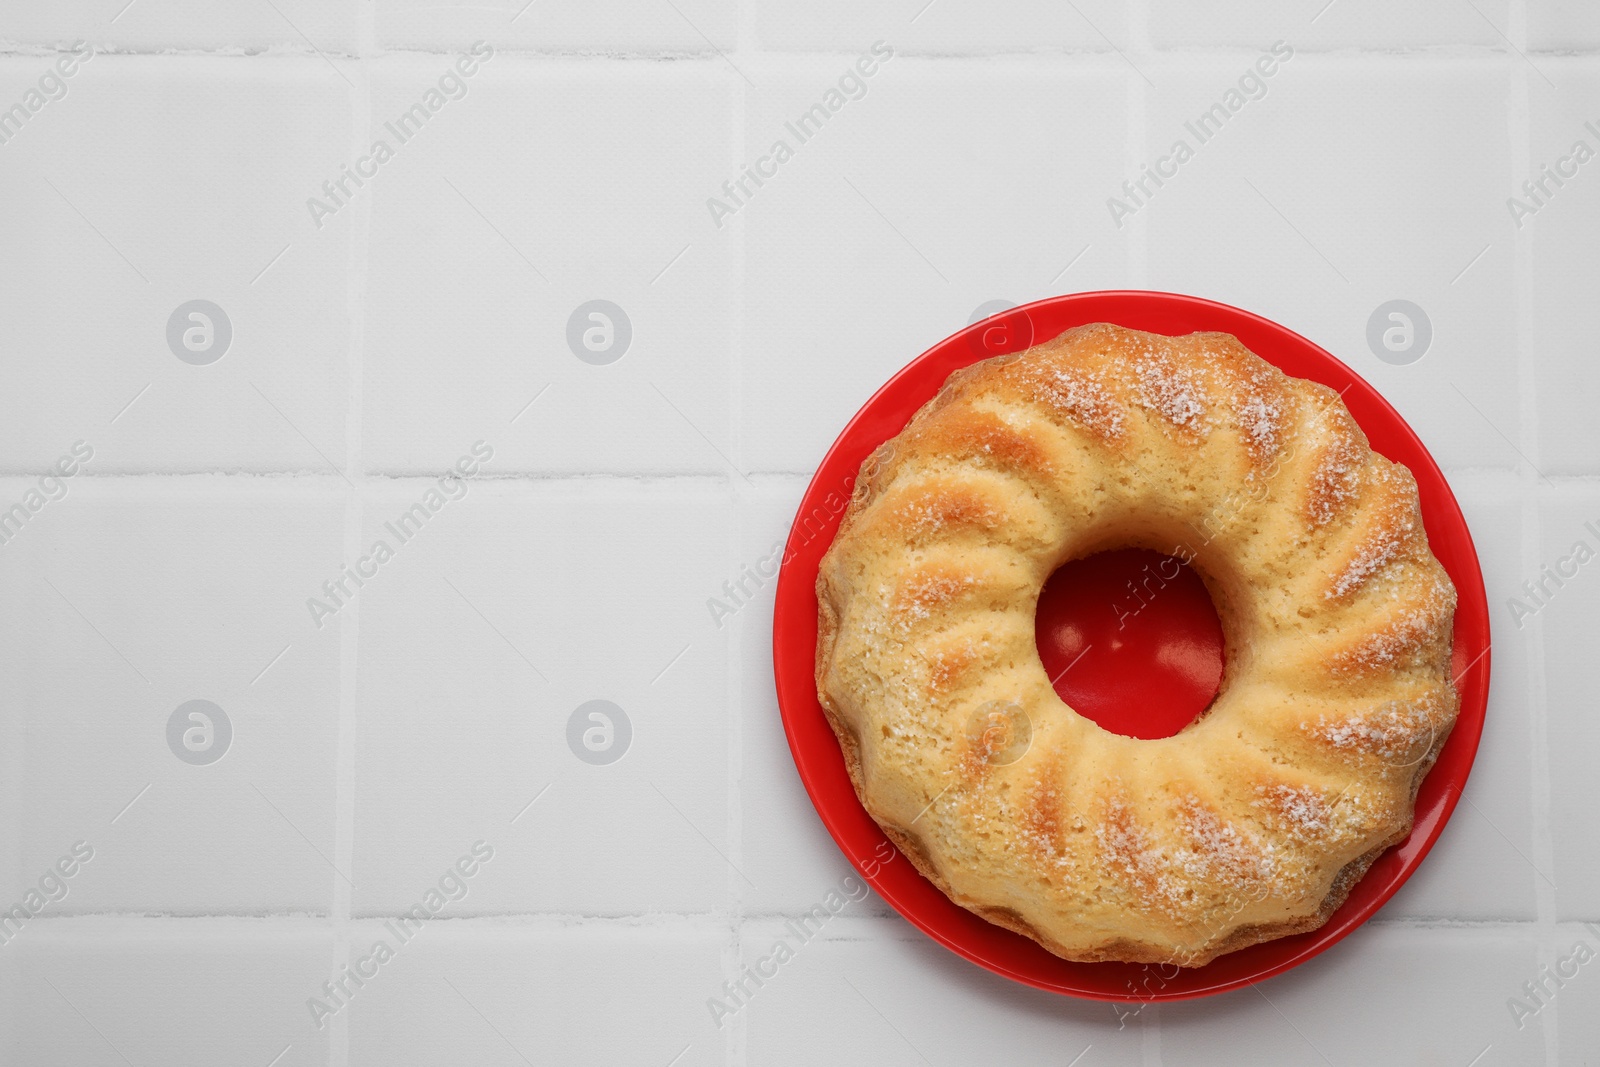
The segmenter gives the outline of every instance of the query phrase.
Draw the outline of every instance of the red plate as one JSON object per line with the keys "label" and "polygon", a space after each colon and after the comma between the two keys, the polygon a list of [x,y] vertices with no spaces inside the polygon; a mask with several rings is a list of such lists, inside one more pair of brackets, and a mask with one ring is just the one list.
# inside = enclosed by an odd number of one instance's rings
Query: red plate
{"label": "red plate", "polygon": [[[829,449],[800,504],[777,585],[774,625],[774,671],[779,705],[797,769],[824,823],[851,863],[901,915],[946,947],[993,972],[1042,989],[1094,999],[1136,1002],[1183,999],[1219,993],[1272,977],[1326,950],[1374,914],[1417,868],[1439,835],[1465,784],[1482,732],[1490,675],[1488,611],[1481,570],[1464,517],[1439,467],[1404,420],[1370,385],[1326,351],[1292,331],[1246,311],[1199,298],[1162,292],[1106,291],[1050,298],[991,317],[942,341],[897,374],[865,404]],[[1419,791],[1413,832],[1374,863],[1343,906],[1318,930],[1253,946],[1192,969],[1067,961],[955,904],[907,863],[881,862],[888,840],[861,805],[849,781],[841,751],[817,698],[814,677],[817,624],[815,585],[821,558],[832,541],[860,464],[874,448],[895,435],[954,370],[989,357],[1025,348],[1075,326],[1101,321],[1172,336],[1201,331],[1225,331],[1291,376],[1317,381],[1343,393],[1345,403],[1377,452],[1408,467],[1415,477],[1430,545],[1459,590],[1452,655],[1462,702],[1456,726]],[[1202,635],[1214,619],[1176,623]]]}

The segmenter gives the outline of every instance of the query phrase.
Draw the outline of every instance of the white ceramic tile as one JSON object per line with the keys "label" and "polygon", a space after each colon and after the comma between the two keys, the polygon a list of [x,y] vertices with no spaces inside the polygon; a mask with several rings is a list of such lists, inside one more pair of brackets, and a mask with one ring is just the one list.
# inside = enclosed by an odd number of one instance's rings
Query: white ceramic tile
{"label": "white ceramic tile", "polygon": [[[798,479],[787,479],[785,483],[763,482],[760,492],[743,495],[740,513],[740,557],[720,584],[705,593],[719,603],[715,622],[708,607],[702,626],[709,632],[718,626],[737,632],[740,647],[742,763],[739,779],[743,866],[753,884],[742,897],[747,914],[790,913],[808,907],[853,869],[823,825],[798,775],[778,709],[770,654],[776,577],[763,580],[762,572],[778,565],[805,483]],[[887,907],[874,896],[859,911],[883,912]]]}
{"label": "white ceramic tile", "polygon": [[[417,932],[348,1003],[349,1063],[358,1067],[459,1062],[489,1065],[539,1063],[594,1065],[656,1060],[698,1067],[725,1062],[721,1038],[706,1033],[702,1001],[720,982],[723,935],[713,931],[588,926],[557,930],[529,930],[510,925],[455,931],[449,923]],[[392,944],[399,939],[376,924],[358,924],[351,941],[371,955],[371,944],[384,937]]]}
{"label": "white ceramic tile", "polygon": [[[1507,193],[1537,210],[1530,215],[1505,208],[1504,228],[1526,241],[1532,258],[1530,283],[1531,313],[1525,350],[1531,366],[1540,414],[1536,453],[1528,457],[1547,476],[1600,473],[1600,430],[1596,429],[1589,400],[1600,387],[1600,371],[1585,353],[1593,351],[1591,317],[1583,310],[1593,289],[1593,263],[1582,237],[1600,221],[1600,168],[1590,163],[1559,186],[1544,178],[1542,205],[1508,181]],[[1540,178],[1543,167],[1572,170],[1576,142],[1583,141],[1591,153],[1600,151],[1600,138],[1585,123],[1600,127],[1600,113],[1589,104],[1600,85],[1600,72],[1593,61],[1565,61],[1547,58],[1541,61],[1562,90],[1559,95],[1544,91],[1536,78],[1530,81],[1530,143],[1526,166],[1529,180]]]}
{"label": "white ceramic tile", "polygon": [[413,0],[377,0],[375,7],[375,32],[378,43],[387,48],[433,51],[469,45],[481,39],[503,48],[542,52],[651,53],[673,52],[716,53],[730,51],[735,45],[736,5],[729,0],[675,0],[670,4],[655,4],[639,0],[597,7],[570,0],[500,0],[496,3],[466,6],[440,6]]}
{"label": "white ceramic tile", "polygon": [[[349,86],[315,58],[280,57],[269,62],[189,57],[98,55],[78,70],[66,95],[38,112],[1,150],[9,159],[0,172],[0,194],[15,207],[0,279],[11,305],[9,341],[18,354],[1,369],[0,434],[8,469],[32,470],[52,460],[63,445],[84,437],[100,448],[97,471],[328,470],[343,463],[348,386],[347,239],[344,226],[309,227],[304,202],[348,154],[351,137]],[[173,331],[201,352],[169,345],[169,322],[192,300],[207,300],[222,312]],[[44,57],[12,57],[2,64],[6,100],[45,67]]]}
{"label": "white ceramic tile", "polygon": [[[793,154],[725,225],[742,224],[747,235],[747,287],[742,375],[744,454],[756,470],[810,471],[846,421],[885,380],[929,346],[968,324],[973,310],[990,299],[1021,303],[1060,291],[1124,286],[1121,239],[1101,234],[1086,206],[1120,177],[1126,127],[1127,77],[1114,59],[1090,64],[1082,74],[1037,60],[1007,60],[999,65],[898,56],[879,63],[858,99],[848,99],[803,143],[791,128],[814,105],[825,108],[849,59],[821,58],[774,63],[762,84],[783,86],[753,98],[745,123],[748,157],[759,163],[781,139]],[[952,144],[984,146],[982,150],[952,152]]]}
{"label": "white ceramic tile", "polygon": [[1456,487],[1484,572],[1490,610],[1492,650],[1491,692],[1483,732],[1463,797],[1428,857],[1381,913],[1386,917],[1406,916],[1426,919],[1530,921],[1537,917],[1536,891],[1550,872],[1537,864],[1534,842],[1532,736],[1527,711],[1530,693],[1529,644],[1502,605],[1522,580],[1522,509],[1516,502],[1495,502],[1493,489]]}
{"label": "white ceramic tile", "polygon": [[[13,705],[5,719],[6,900],[35,882],[79,840],[95,851],[50,913],[125,910],[189,914],[328,910],[332,897],[334,750],[339,697],[337,626],[318,636],[307,625],[304,598],[338,559],[344,502],[340,492],[283,482],[213,476],[148,483],[78,477],[65,498],[51,503],[0,549],[0,581],[9,610],[0,626]],[[193,699],[215,703],[209,739],[204,722],[181,714],[178,738],[190,730],[196,760],[220,751],[214,763],[190,764],[169,747],[169,722]],[[7,502],[16,498],[19,482],[7,478]]]}
{"label": "white ceramic tile", "polygon": [[351,0],[274,0],[269,4],[214,4],[199,0],[177,0],[155,4],[139,0],[121,0],[108,4],[85,0],[64,0],[58,3],[19,6],[7,16],[6,36],[9,41],[64,46],[82,38],[119,51],[212,50],[241,50],[247,55],[271,48],[326,55],[345,69],[356,44],[359,5]]}
{"label": "white ceramic tile", "polygon": [[196,919],[89,919],[56,922],[27,940],[0,948],[0,983],[8,1009],[0,1029],[0,1060],[43,1067],[124,1067],[128,1064],[274,1063],[274,1067],[312,1067],[328,1063],[328,1032],[312,1029],[304,1002],[328,972],[332,958],[332,938],[304,924],[282,920]]}
{"label": "white ceramic tile", "polygon": [[[1493,64],[1446,60],[1330,59],[1298,52],[1246,87],[1261,94],[1254,100],[1237,91],[1251,60],[1195,60],[1174,66],[1150,108],[1149,163],[1172,170],[1180,139],[1193,154],[1124,224],[1148,226],[1150,287],[1213,297],[1265,315],[1311,338],[1355,369],[1392,401],[1444,466],[1516,466],[1519,425],[1514,303],[1510,301],[1512,244],[1503,221],[1504,177],[1509,168],[1504,73]],[[1423,356],[1404,366],[1382,362],[1368,345],[1368,322],[1382,305],[1398,298],[1419,305],[1431,323],[1432,341]],[[1242,105],[1202,143],[1191,128],[1211,106]],[[1100,232],[1116,232],[1107,212]]]}
{"label": "white ceramic tile", "polygon": [[[728,568],[731,511],[723,488],[629,487],[597,483],[474,482],[403,544],[390,528],[431,483],[403,480],[374,496],[364,513],[364,542],[386,541],[396,552],[351,602],[361,618],[356,849],[357,913],[386,914],[408,907],[470,843],[482,837],[501,852],[462,906],[462,914],[536,911],[627,914],[651,911],[706,912],[723,906],[738,869],[728,854],[726,726],[729,688],[723,636],[705,625],[704,599]],[[624,753],[612,763],[591,766],[568,747],[568,720],[593,699],[620,706],[607,741],[604,722],[581,716],[595,748]]]}
{"label": "white ceramic tile", "polygon": [[[1080,1056],[1083,1064],[1133,1065],[1142,1063],[1140,1018],[1132,1015],[1119,1028],[1117,1015],[1107,1004],[1061,997],[1015,984],[973,966],[896,919],[860,919],[842,909],[806,941],[782,921],[750,925],[743,936],[742,965],[778,973],[739,1006],[724,992],[721,1003],[737,1011],[719,1020],[746,1028],[749,1062],[766,1064],[808,1064],[820,1062],[864,1062],[900,1064],[1005,1062],[1023,1064],[1065,1064]],[[787,955],[776,947],[781,940],[789,948]]]}
{"label": "white ceramic tile", "polygon": [[1519,1031],[1511,1023],[1503,1001],[1536,971],[1536,945],[1526,937],[1503,933],[1368,925],[1315,959],[1259,986],[1213,997],[1159,1006],[1162,1054],[1185,1064],[1288,1063],[1466,1063],[1490,1049],[1480,1062],[1544,1063],[1544,1027],[1536,1019]]}
{"label": "white ceramic tile", "polygon": [[1527,5],[1527,44],[1534,49],[1560,52],[1564,51],[1593,50],[1600,42],[1600,11],[1582,0],[1531,0]]}
{"label": "white ceramic tile", "polygon": [[853,52],[881,39],[904,51],[949,54],[1066,49],[1110,52],[1133,47],[1127,13],[1116,5],[1096,1],[1062,6],[1032,4],[1018,0],[976,8],[934,0],[882,0],[853,4],[838,0],[799,7],[767,0],[755,7],[755,34],[766,49]]}
{"label": "white ceramic tile", "polygon": [[1600,956],[1600,923],[1564,924],[1550,937],[1547,950],[1539,957],[1545,968],[1528,978],[1533,988],[1518,991],[1508,998],[1507,1015],[1524,1028],[1532,1025],[1554,1005],[1556,1011],[1559,1048],[1569,1057],[1582,1057],[1600,1045],[1600,976],[1592,965]]}
{"label": "white ceramic tile", "polygon": [[1555,869],[1551,872],[1560,918],[1567,920],[1590,920],[1600,915],[1600,844],[1591,814],[1600,798],[1593,754],[1600,741],[1600,732],[1591,709],[1598,678],[1588,636],[1600,607],[1600,571],[1593,563],[1579,564],[1586,544],[1589,556],[1600,552],[1600,517],[1600,496],[1587,489],[1541,505],[1539,567],[1522,576],[1533,590],[1517,589],[1517,604],[1501,603],[1501,615],[1513,615],[1542,639],[1546,712],[1550,757],[1551,831]]}
{"label": "white ceramic tile", "polygon": [[1259,0],[1223,5],[1186,5],[1177,0],[1153,0],[1148,16],[1151,40],[1160,48],[1223,48],[1264,45],[1281,38],[1307,50],[1358,49],[1406,49],[1440,45],[1506,47],[1503,35],[1508,27],[1507,0],[1461,5],[1442,0],[1394,6],[1375,0],[1321,0],[1309,5],[1281,5]]}
{"label": "white ceramic tile", "polygon": [[[532,61],[496,53],[460,79],[441,57],[404,57],[374,63],[373,133],[396,150],[366,189],[373,212],[364,373],[364,453],[370,469],[424,471],[461,442],[487,436],[501,446],[500,470],[730,473],[729,240],[706,223],[705,197],[727,174],[730,145],[730,74],[711,64],[614,64],[575,60]],[[391,127],[444,73],[466,89],[402,144]],[[593,335],[603,366],[584,362],[568,344],[568,323],[576,316]],[[619,306],[632,334],[624,349],[623,320],[589,321],[579,307],[599,298]]]}

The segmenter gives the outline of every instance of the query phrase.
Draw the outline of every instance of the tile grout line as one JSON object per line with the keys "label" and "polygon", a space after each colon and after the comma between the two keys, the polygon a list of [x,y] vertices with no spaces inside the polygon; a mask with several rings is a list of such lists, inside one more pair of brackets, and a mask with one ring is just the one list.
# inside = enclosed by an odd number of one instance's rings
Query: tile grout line
{"label": "tile grout line", "polygon": [[[1126,28],[1129,50],[1138,61],[1140,70],[1124,72],[1128,94],[1129,120],[1127,174],[1138,175],[1149,146],[1153,89],[1143,73],[1153,52],[1150,41],[1149,0],[1130,0]],[[1149,212],[1140,211],[1130,220],[1125,249],[1131,288],[1149,289]],[[1162,1006],[1158,1001],[1141,1005],[1138,1017],[1140,1060],[1142,1067],[1163,1067],[1162,1042]]]}
{"label": "tile grout line", "polygon": [[[731,218],[729,275],[730,293],[729,411],[728,420],[730,453],[741,472],[748,463],[742,429],[744,330],[747,293],[746,268],[748,213],[742,211]],[[736,869],[744,870],[742,789],[744,737],[741,692],[745,624],[729,626],[724,653],[729,677],[724,681],[727,698],[728,768],[726,827],[729,855]],[[745,916],[748,887],[730,874],[728,882],[731,892],[730,939],[723,962],[726,979],[738,981],[746,932]],[[732,93],[729,156],[735,174],[743,167],[748,109],[750,104],[749,87],[743,77],[731,79]],[[733,1018],[723,1041],[724,1062],[732,1067],[741,1067],[748,1062],[748,1012],[739,1011]],[[740,71],[746,69],[746,57],[756,51],[753,8],[750,0],[739,0],[736,6],[737,32],[733,54]],[[745,521],[740,479],[729,476],[727,482],[733,503],[731,557],[736,566],[743,549]]]}
{"label": "tile grout line", "polygon": [[[1129,114],[1126,171],[1131,176],[1138,176],[1149,142],[1151,91],[1141,72],[1125,71],[1123,75],[1127,86]],[[1130,288],[1148,289],[1148,226],[1149,212],[1139,211],[1129,221],[1124,246]],[[1135,0],[1135,10],[1130,10],[1130,23],[1137,18],[1141,27],[1141,39],[1134,42],[1131,49],[1143,67],[1149,53],[1142,40],[1147,34],[1147,19],[1141,15],[1146,0]]]}
{"label": "tile grout line", "polygon": [[[1552,826],[1552,800],[1544,651],[1544,615],[1533,616],[1524,639],[1529,657],[1526,693],[1530,736],[1530,812],[1537,924],[1534,939],[1535,966],[1543,948],[1556,943],[1558,910],[1556,891],[1539,872],[1556,873]],[[1513,279],[1515,298],[1514,325],[1517,347],[1519,444],[1524,452],[1543,463],[1538,451],[1539,432],[1535,368],[1532,352],[1533,296],[1534,285],[1531,229],[1518,229],[1514,237]],[[1513,188],[1531,176],[1532,142],[1532,85],[1526,65],[1507,53],[1508,119]],[[1524,503],[1521,525],[1523,570],[1530,574],[1538,574],[1543,535],[1538,470],[1519,470],[1520,497]],[[1552,1000],[1541,1008],[1539,1019],[1548,1067],[1560,1064],[1559,1006]],[[1525,52],[1527,21],[1527,0],[1511,0],[1508,12],[1508,37]]]}
{"label": "tile grout line", "polygon": [[[129,482],[213,478],[240,485],[273,483],[285,486],[318,483],[337,489],[345,483],[342,475],[324,467],[249,470],[199,469],[162,471],[156,470],[98,473],[80,469],[72,484],[112,486]],[[610,471],[606,470],[547,471],[530,470],[494,472],[484,469],[474,476],[474,484],[554,483],[573,484],[607,480],[645,485],[691,481],[720,486],[730,478],[728,470],[680,471],[642,469]],[[369,484],[385,481],[395,483],[432,483],[440,476],[438,471],[397,471],[371,470],[360,472]],[[20,487],[52,471],[48,469],[0,472],[0,486],[16,483]],[[809,472],[770,470],[753,472],[754,476],[794,480],[811,478]]]}
{"label": "tile grout line", "polygon": [[[672,932],[728,929],[726,908],[693,912],[650,911],[609,914],[551,911],[495,912],[429,920],[441,928],[529,928],[547,925],[551,931],[564,931],[583,926],[620,928]],[[91,926],[120,923],[130,925],[196,922],[234,922],[256,928],[266,924],[294,925],[306,928],[331,927],[337,920],[333,914],[237,912],[227,913],[161,914],[140,910],[75,913],[37,916],[38,928],[64,932],[77,925]],[[1542,925],[1539,919],[1505,919],[1471,920],[1441,917],[1411,918],[1369,919],[1369,925],[1390,929],[1430,932],[1454,931],[1498,938],[1525,938],[1538,932]],[[841,925],[890,923],[900,930],[898,913],[884,904],[886,910],[839,917]],[[789,909],[746,911],[742,917],[748,925],[778,924],[795,917]],[[1587,925],[1600,925],[1600,918],[1574,918],[1553,924],[1557,934],[1565,929],[1576,931]],[[350,924],[378,924],[395,917],[390,912],[349,915]],[[921,944],[925,935],[907,926],[903,940]]]}
{"label": "tile grout line", "polygon": [[[316,485],[339,489],[344,483],[341,475],[322,469],[223,470],[219,469],[93,473],[84,469],[74,476],[73,484],[105,488],[142,480],[148,482],[208,478],[224,481],[224,488],[277,487]],[[691,482],[703,487],[721,487],[734,477],[727,471],[684,472],[638,470],[526,471],[495,472],[484,470],[474,477],[474,484],[490,486],[532,485],[576,486],[600,482],[624,483],[631,488],[646,489]],[[1453,488],[1465,484],[1486,493],[1521,492],[1522,478],[1521,463],[1506,467],[1442,467]],[[1584,474],[1551,473],[1547,476],[1555,493],[1600,492],[1600,473]],[[371,470],[362,473],[368,487],[380,483],[432,483],[438,476],[436,472]],[[808,484],[816,471],[772,469],[744,471],[752,480],[767,479],[775,486]],[[0,491],[23,488],[49,470],[20,471],[0,472]]]}
{"label": "tile grout line", "polygon": [[[356,63],[367,59],[438,59],[457,55],[456,49],[433,50],[408,46],[377,49],[375,43],[348,51],[324,48],[319,54],[284,41],[270,44],[230,45],[213,48],[150,48],[113,46],[97,48],[95,55],[125,59],[222,59],[259,62],[330,59]],[[1505,50],[1496,42],[1477,44],[1443,43],[1387,46],[1346,46],[1317,50],[1298,50],[1295,54],[1341,61],[1361,62],[1388,58],[1399,62],[1471,60],[1500,63]],[[703,63],[710,67],[723,65],[717,51],[685,49],[632,50],[623,48],[555,49],[496,47],[496,54],[512,58],[659,64]],[[896,56],[937,62],[1009,60],[1102,60],[1120,64],[1114,51],[1087,47],[1028,49],[1001,46],[985,51],[896,50]],[[1259,54],[1259,49],[1201,44],[1145,48],[1141,53],[1146,59],[1227,63],[1236,58],[1248,60]],[[733,50],[735,57],[823,62],[854,59],[856,52],[823,48],[753,48]],[[0,42],[0,62],[56,56],[66,51],[60,44]],[[1521,49],[1530,58],[1590,60],[1600,58],[1600,47]]]}
{"label": "tile grout line", "polygon": [[[356,199],[350,235],[347,301],[349,324],[345,468],[356,487],[349,492],[343,550],[346,559],[360,554],[363,513],[362,491],[367,481],[362,462],[365,315],[373,197]],[[358,878],[355,860],[356,782],[358,728],[359,639],[362,604],[356,599],[340,615],[340,692],[337,737],[335,836],[334,852],[341,869]],[[374,33],[375,10],[371,1],[360,4],[360,44],[356,67],[357,84],[351,91],[351,148],[354,153],[362,151],[370,130],[372,111],[371,81],[365,58]],[[354,888],[341,879],[335,882],[332,973],[349,960]],[[330,1067],[347,1067],[350,1056],[350,1014],[342,1011],[332,1018],[328,1036],[327,1061]]]}

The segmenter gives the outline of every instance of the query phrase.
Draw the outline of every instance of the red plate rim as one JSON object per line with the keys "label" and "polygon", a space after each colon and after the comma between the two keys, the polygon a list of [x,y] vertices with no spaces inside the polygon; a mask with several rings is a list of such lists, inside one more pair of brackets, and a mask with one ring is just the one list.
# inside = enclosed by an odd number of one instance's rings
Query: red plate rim
{"label": "red plate rim", "polygon": [[[1116,290],[1050,297],[990,317],[939,342],[893,376],[854,416],[827,452],[801,500],[786,546],[775,594],[773,638],[774,675],[780,712],[797,770],[823,822],[852,865],[897,912],[940,944],[996,974],[1040,989],[1090,999],[1139,1003],[1214,995],[1273,977],[1327,950],[1371,917],[1408,879],[1437,840],[1464,787],[1481,737],[1491,672],[1488,606],[1479,561],[1463,514],[1440,468],[1404,419],[1370,384],[1319,345],[1259,315],[1204,298],[1156,291]],[[1383,854],[1326,924],[1317,930],[1256,945],[1192,969],[1116,963],[1074,963],[1052,955],[1031,940],[992,924],[952,902],[907,862],[885,862],[879,849],[889,841],[861,805],[849,780],[840,748],[817,698],[814,676],[817,623],[815,584],[821,558],[833,539],[860,465],[873,449],[894,435],[955,369],[1048,339],[1073,326],[1102,321],[1172,336],[1197,331],[1225,331],[1292,376],[1311,379],[1338,390],[1377,452],[1408,467],[1415,477],[1429,543],[1459,590],[1452,659],[1462,702],[1457,723],[1418,794],[1413,830],[1406,839]]]}

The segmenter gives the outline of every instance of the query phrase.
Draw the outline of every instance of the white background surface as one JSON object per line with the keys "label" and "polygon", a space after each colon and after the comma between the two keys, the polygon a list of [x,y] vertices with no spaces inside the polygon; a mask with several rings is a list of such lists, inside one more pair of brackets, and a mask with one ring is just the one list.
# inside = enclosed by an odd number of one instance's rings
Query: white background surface
{"label": "white background surface", "polygon": [[[10,507],[79,439],[94,458],[0,550],[0,902],[18,901],[77,840],[95,848],[68,888],[0,949],[0,1062],[22,1064],[1081,1064],[1576,1064],[1600,1062],[1600,962],[1588,964],[1520,1028],[1507,1003],[1600,921],[1594,631],[1600,564],[1590,564],[1533,617],[1515,621],[1508,600],[1600,519],[1593,323],[1600,161],[1589,163],[1518,228],[1505,201],[1600,119],[1600,13],[1578,0],[1251,2],[786,4],[701,0],[459,5],[325,0],[78,0],[5,6],[0,108],[19,101],[75,39],[96,53],[0,150],[5,351],[0,371],[0,507]],[[1494,620],[1494,684],[1485,736],[1465,799],[1424,868],[1374,920],[1326,955],[1259,988],[1129,1015],[1011,985],[941,950],[872,898],[850,907],[721,1029],[706,1000],[849,872],[799,786],[778,721],[770,677],[770,586],[719,628],[706,602],[781,538],[824,447],[878,384],[986,302],[1122,286],[1192,292],[1267,314],[1337,353],[1401,409],[1450,475],[1483,557]],[[319,630],[305,603],[479,439],[495,449],[482,474]],[[480,838],[496,850],[449,907],[319,1030],[306,1002]],[[1278,39],[1294,58],[1121,229],[1105,204]],[[495,56],[320,229],[305,204],[479,38]],[[878,39],[896,55],[721,228],[705,204]],[[1379,363],[1364,340],[1372,309],[1395,297],[1415,301],[1434,324],[1431,349],[1406,367]],[[567,716],[592,698],[621,705],[635,733],[621,762],[590,767],[568,751]],[[235,734],[220,763],[190,767],[166,747],[167,717],[196,697],[223,707]],[[167,316],[195,297],[221,305],[235,334],[221,361],[192,367],[167,349]],[[593,367],[567,349],[567,316],[594,297],[625,308],[634,338],[622,360]]]}

